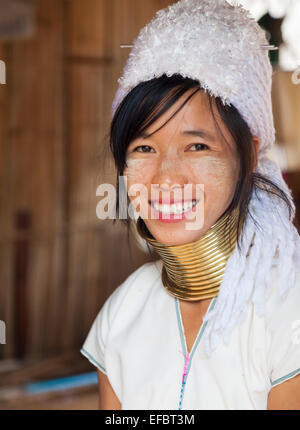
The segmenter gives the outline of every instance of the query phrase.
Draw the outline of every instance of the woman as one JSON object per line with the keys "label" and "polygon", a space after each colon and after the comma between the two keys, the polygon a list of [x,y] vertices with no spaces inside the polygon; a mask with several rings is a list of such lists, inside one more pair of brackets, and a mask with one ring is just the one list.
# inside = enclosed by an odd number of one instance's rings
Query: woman
{"label": "woman", "polygon": [[[137,221],[125,221],[159,259],[144,265],[131,274],[108,298],[96,318],[81,351],[99,369],[100,409],[300,409],[300,237],[292,222],[295,209],[290,191],[283,180],[279,168],[265,155],[275,141],[271,100],[272,70],[267,51],[269,47],[263,31],[242,7],[232,6],[225,1],[182,0],[157,13],[156,17],[139,33],[125,67],[113,105],[111,131],[111,148],[119,175],[126,178],[128,190],[139,188],[138,200],[134,192],[128,192],[128,203],[132,204]],[[186,195],[186,185],[191,187]]]}

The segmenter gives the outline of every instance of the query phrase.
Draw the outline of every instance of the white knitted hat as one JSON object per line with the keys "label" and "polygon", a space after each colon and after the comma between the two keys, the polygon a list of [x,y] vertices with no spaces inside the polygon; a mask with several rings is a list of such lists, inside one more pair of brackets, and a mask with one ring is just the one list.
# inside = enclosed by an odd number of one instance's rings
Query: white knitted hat
{"label": "white knitted hat", "polygon": [[259,315],[263,314],[266,294],[270,289],[270,276],[271,266],[276,263],[281,268],[278,272],[279,280],[279,296],[283,297],[295,284],[295,274],[300,268],[300,236],[292,223],[295,213],[295,208],[290,190],[283,179],[279,166],[266,156],[275,140],[271,97],[272,69],[268,54],[269,45],[264,32],[258,24],[242,6],[238,5],[233,6],[224,0],[181,0],[164,9],[158,11],[155,16],[140,32],[135,41],[124,69],[112,106],[113,116],[124,98],[134,87],[140,83],[165,74],[169,76],[179,72],[182,76],[198,80],[203,88],[213,96],[219,96],[225,104],[233,104],[247,123],[253,136],[256,135],[260,140],[256,171],[269,178],[285,191],[291,203],[293,210],[291,219],[282,200],[259,189],[252,195],[249,207],[250,212],[262,228],[261,232],[250,217],[246,218],[241,254],[237,247],[228,261],[216,304],[213,309],[205,318],[208,322],[205,333],[206,349],[208,353],[216,347],[220,333],[228,343],[230,332],[234,325],[246,318],[247,302],[251,299]]}

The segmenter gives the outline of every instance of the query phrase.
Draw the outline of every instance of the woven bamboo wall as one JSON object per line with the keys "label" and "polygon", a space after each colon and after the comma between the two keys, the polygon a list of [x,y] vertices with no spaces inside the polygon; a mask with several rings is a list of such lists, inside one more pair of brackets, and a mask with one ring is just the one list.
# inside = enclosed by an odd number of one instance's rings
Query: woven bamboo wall
{"label": "woven bamboo wall", "polygon": [[[126,232],[122,225],[113,226],[111,221],[98,219],[95,212],[97,203],[96,187],[103,182],[115,183],[115,171],[110,158],[103,150],[108,142],[106,138],[109,128],[111,103],[117,87],[117,80],[130,50],[120,48],[120,44],[130,44],[138,34],[139,29],[153,17],[156,11],[171,4],[171,0],[40,0],[36,2],[35,33],[31,38],[0,41],[0,59],[5,61],[7,69],[6,84],[0,86],[0,304],[0,319],[6,322],[6,345],[0,345],[0,358],[32,358],[63,353],[80,348],[94,318],[108,295],[136,268],[148,260],[148,256],[133,246],[133,260],[129,258]],[[282,143],[286,137],[284,126],[278,123]]]}

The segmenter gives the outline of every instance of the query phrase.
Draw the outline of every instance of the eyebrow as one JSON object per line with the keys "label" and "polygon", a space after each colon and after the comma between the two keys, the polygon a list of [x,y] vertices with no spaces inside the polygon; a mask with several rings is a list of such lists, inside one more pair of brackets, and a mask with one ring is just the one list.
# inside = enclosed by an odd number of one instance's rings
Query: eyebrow
{"label": "eyebrow", "polygon": [[[212,134],[205,130],[201,129],[202,130],[186,130],[180,133],[183,135],[190,135],[198,137],[205,138],[211,141],[215,141],[215,137]],[[144,139],[148,139],[147,138],[151,137],[151,135],[144,132],[139,135]]]}

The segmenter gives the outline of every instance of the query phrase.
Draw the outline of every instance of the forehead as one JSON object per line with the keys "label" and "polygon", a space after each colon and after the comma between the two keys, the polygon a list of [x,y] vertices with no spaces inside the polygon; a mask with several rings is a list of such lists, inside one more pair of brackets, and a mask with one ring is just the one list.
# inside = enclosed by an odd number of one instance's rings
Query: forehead
{"label": "forehead", "polygon": [[189,90],[182,96],[165,112],[152,124],[147,128],[143,136],[145,137],[149,134],[155,132],[150,138],[153,139],[172,134],[181,133],[187,130],[198,130],[200,129],[206,131],[217,140],[222,140],[222,136],[219,131],[214,120],[211,110],[212,109],[216,120],[226,140],[230,140],[230,136],[226,127],[223,123],[217,110],[214,100],[212,100],[212,106],[210,109],[209,95],[202,90],[200,90],[195,93],[196,87]]}

